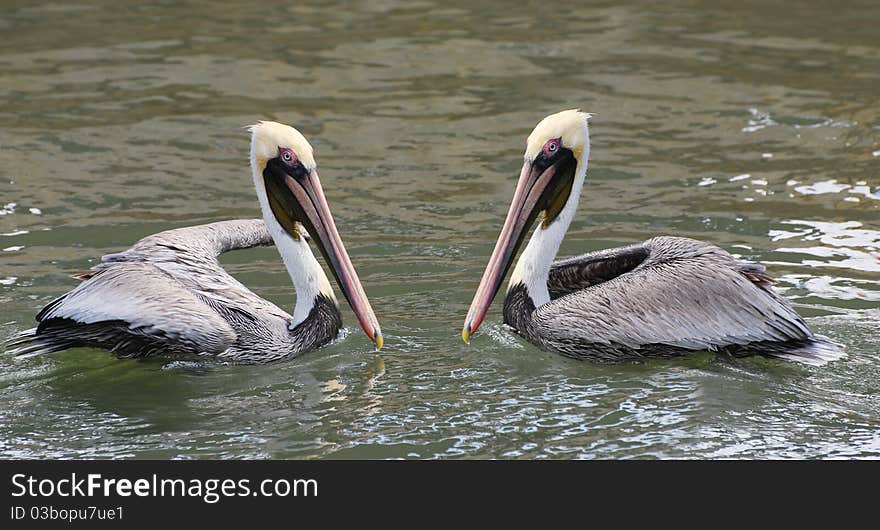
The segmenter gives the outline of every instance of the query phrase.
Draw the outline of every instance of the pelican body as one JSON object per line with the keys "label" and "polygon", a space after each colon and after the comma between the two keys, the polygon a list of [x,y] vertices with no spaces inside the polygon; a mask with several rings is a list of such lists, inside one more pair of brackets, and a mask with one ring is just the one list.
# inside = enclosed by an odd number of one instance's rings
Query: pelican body
{"label": "pelican body", "polygon": [[[78,278],[85,280],[73,290],[48,304],[36,316],[39,325],[12,338],[13,351],[20,356],[43,354],[75,347],[105,348],[121,357],[143,357],[161,353],[185,356],[209,356],[236,362],[257,363],[292,357],[331,342],[342,328],[342,319],[332,287],[309,246],[311,234],[368,337],[380,348],[383,342],[380,327],[338,233],[320,183],[311,145],[295,128],[272,122],[261,122],[251,127],[251,171],[264,219],[226,221],[167,231],[144,238],[124,252],[104,256],[100,264]],[[275,243],[291,278],[297,295],[293,316],[253,293],[223,269],[217,257],[224,252]]]}
{"label": "pelican body", "polygon": [[583,360],[611,362],[684,355],[698,350],[723,351],[738,356],[759,354],[819,365],[844,355],[837,345],[813,333],[786,300],[773,291],[771,279],[762,265],[742,262],[715,245],[687,238],[662,236],[631,246],[594,252],[553,262],[576,211],[587,171],[590,146],[587,114],[571,109],[547,117],[539,123],[528,138],[524,162],[508,214],[465,321],[461,336],[466,343],[482,322],[529,228],[538,224],[510,276],[503,312],[504,322],[540,348]]}

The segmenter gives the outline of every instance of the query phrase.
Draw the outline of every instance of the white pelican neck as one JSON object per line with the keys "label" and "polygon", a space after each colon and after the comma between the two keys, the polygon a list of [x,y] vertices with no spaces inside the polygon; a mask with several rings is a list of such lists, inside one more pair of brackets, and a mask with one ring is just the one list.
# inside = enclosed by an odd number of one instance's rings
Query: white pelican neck
{"label": "white pelican neck", "polygon": [[549,272],[564,237],[576,213],[586,174],[590,149],[588,127],[584,124],[584,146],[577,165],[570,195],[565,205],[556,218],[548,227],[544,228],[538,225],[518,260],[510,278],[508,289],[520,283],[524,285],[536,308],[548,303],[550,299],[548,286]]}
{"label": "white pelican neck", "polygon": [[269,204],[263,174],[255,154],[252,149],[251,160],[253,179],[265,223],[281,256],[296,291],[296,301],[290,325],[292,328],[305,320],[314,306],[316,297],[322,294],[337,302],[327,276],[312,252],[306,237],[295,239],[285,231],[275,217]]}

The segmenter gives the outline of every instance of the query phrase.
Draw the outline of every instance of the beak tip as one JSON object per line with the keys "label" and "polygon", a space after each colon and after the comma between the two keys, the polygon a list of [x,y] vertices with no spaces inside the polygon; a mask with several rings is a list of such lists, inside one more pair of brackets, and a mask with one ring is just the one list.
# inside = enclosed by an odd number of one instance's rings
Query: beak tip
{"label": "beak tip", "polygon": [[463,329],[461,333],[461,337],[463,341],[465,344],[469,344],[469,341],[471,333],[471,327],[468,323]]}
{"label": "beak tip", "polygon": [[375,341],[376,351],[381,350],[384,344],[384,339],[380,332],[379,334],[375,334],[374,343]]}

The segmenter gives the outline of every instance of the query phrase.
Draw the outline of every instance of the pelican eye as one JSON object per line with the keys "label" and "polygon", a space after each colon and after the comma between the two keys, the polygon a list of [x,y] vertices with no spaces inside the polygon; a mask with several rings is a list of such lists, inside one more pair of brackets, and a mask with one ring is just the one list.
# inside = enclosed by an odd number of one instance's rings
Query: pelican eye
{"label": "pelican eye", "polygon": [[287,148],[279,148],[279,157],[283,161],[289,165],[291,165],[297,161],[296,154],[291,150]]}
{"label": "pelican eye", "polygon": [[554,138],[547,141],[543,146],[542,153],[545,158],[553,158],[561,149],[561,138]]}

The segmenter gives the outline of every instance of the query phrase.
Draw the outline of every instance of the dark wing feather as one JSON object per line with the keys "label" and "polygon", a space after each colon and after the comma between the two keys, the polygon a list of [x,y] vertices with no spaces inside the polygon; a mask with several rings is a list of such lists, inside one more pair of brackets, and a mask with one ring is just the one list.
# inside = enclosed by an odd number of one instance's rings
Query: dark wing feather
{"label": "dark wing feather", "polygon": [[560,260],[554,262],[549,273],[548,284],[551,299],[555,299],[565,295],[609,280],[632,270],[640,264],[648,257],[649,249],[643,244],[602,250]]}

